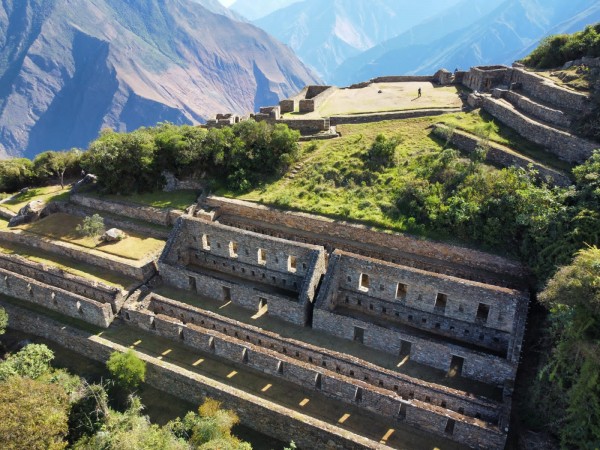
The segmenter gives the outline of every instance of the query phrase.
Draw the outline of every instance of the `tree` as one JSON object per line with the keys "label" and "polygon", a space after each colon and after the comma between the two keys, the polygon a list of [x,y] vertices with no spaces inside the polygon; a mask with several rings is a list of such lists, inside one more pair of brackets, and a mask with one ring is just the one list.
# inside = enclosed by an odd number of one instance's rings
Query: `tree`
{"label": "tree", "polygon": [[78,232],[85,236],[92,238],[95,238],[104,232],[105,227],[103,218],[99,214],[95,214],[92,216],[86,216],[81,224],[77,225],[76,230]]}
{"label": "tree", "polygon": [[68,431],[67,421],[69,404],[68,396],[63,387],[57,384],[41,382],[17,376],[0,383],[0,447],[4,450],[55,450],[64,449],[67,445],[64,439]]}
{"label": "tree", "polygon": [[4,334],[5,330],[8,325],[8,316],[6,312],[3,308],[0,307],[0,335]]}
{"label": "tree", "polygon": [[562,445],[567,448],[599,448],[600,442],[600,249],[592,247],[579,251],[571,265],[563,267],[551,278],[543,292],[539,296],[540,302],[551,309],[553,318],[553,337],[556,343],[549,363],[541,375],[545,380],[561,392],[566,399],[567,407],[562,418],[563,424],[559,432]]}
{"label": "tree", "polygon": [[0,363],[0,380],[5,380],[13,376],[28,377],[26,378],[37,379],[51,370],[50,362],[54,359],[54,354],[45,344],[29,344],[17,353],[9,356],[6,360]]}
{"label": "tree", "polygon": [[130,390],[134,389],[145,381],[146,363],[139,358],[133,350],[129,350],[125,353],[115,352],[112,353],[107,363],[107,368],[118,384],[125,389]]}
{"label": "tree", "polygon": [[14,158],[11,159],[0,161],[0,191],[12,193],[30,185],[34,178],[33,164],[29,159],[23,158]]}
{"label": "tree", "polygon": [[74,172],[74,170],[79,168],[79,163],[82,153],[79,149],[71,149],[70,151],[64,152],[47,151],[39,154],[34,158],[33,163],[34,171],[38,178],[42,179],[48,177],[55,176],[58,178],[62,188],[64,188],[64,177],[66,172],[69,171]]}
{"label": "tree", "polygon": [[379,134],[369,149],[366,156],[366,165],[373,170],[379,170],[379,169],[393,166],[395,161],[395,150],[399,143],[398,139],[387,139],[384,135]]}

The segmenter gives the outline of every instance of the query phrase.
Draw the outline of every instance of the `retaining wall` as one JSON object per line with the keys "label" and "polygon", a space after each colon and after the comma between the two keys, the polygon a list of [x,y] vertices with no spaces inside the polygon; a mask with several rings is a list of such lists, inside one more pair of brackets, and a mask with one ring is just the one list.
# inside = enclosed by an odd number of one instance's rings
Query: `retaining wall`
{"label": "retaining wall", "polygon": [[139,280],[147,280],[153,276],[156,272],[154,261],[150,260],[145,262],[133,263],[118,257],[111,255],[99,255],[97,251],[79,249],[74,245],[70,245],[62,242],[47,240],[30,233],[23,233],[8,231],[0,231],[0,242],[2,241],[14,243],[40,249],[86,263],[111,270],[132,278]]}
{"label": "retaining wall", "polygon": [[571,127],[571,120],[563,111],[551,108],[535,102],[528,98],[513,91],[504,91],[503,94],[507,100],[523,112],[548,123],[556,125],[560,127],[567,128]]}
{"label": "retaining wall", "polygon": [[70,202],[82,206],[101,211],[105,211],[110,213],[169,227],[173,225],[178,218],[184,215],[184,212],[179,210],[162,209],[128,203],[127,202],[107,201],[78,194],[70,196]]}
{"label": "retaining wall", "polygon": [[101,303],[54,286],[50,286],[33,279],[4,270],[0,268],[0,293],[23,301],[41,306],[84,321],[103,328],[107,328],[114,318],[110,303]]}
{"label": "retaining wall", "polygon": [[330,118],[331,125],[354,124],[377,122],[388,120],[400,120],[414,118],[435,116],[463,111],[461,108],[449,108],[447,109],[433,109],[419,110],[403,111],[388,113],[365,114],[357,115],[346,115],[334,116]]}
{"label": "retaining wall", "polygon": [[283,119],[276,122],[281,123],[287,125],[291,129],[299,131],[303,135],[317,134],[324,131],[329,131],[325,119]]}
{"label": "retaining wall", "polygon": [[[566,187],[572,184],[570,178],[557,170],[543,166],[531,159],[513,152],[509,152],[506,148],[493,142],[488,142],[488,148],[486,156],[486,162],[503,167],[512,167],[514,166],[526,169],[531,165],[539,174],[540,179],[555,185]],[[451,132],[450,142],[459,149],[470,154],[476,150],[481,141],[478,137],[457,129],[452,130],[444,125],[440,124],[435,124],[433,130],[434,134],[443,139],[447,138],[449,132]]]}
{"label": "retaining wall", "polygon": [[381,255],[385,260],[397,260],[403,264],[432,270],[436,272],[447,271],[460,277],[479,279],[489,278],[482,271],[489,271],[504,278],[516,277],[523,278],[525,270],[519,263],[493,255],[474,250],[395,233],[383,233],[366,226],[339,221],[315,215],[280,210],[248,202],[211,196],[204,199],[204,204],[211,208],[218,208],[217,221],[220,215],[225,220],[234,222],[237,217],[245,218],[263,223],[268,232],[269,224],[278,224],[275,232],[292,239],[304,239],[313,242],[326,242],[329,248],[340,248],[356,253],[365,253],[367,247],[387,252]]}
{"label": "retaining wall", "polygon": [[487,96],[482,96],[482,106],[486,111],[506,125],[514,129],[521,135],[527,139],[537,144],[544,146],[547,150],[556,155],[560,158],[569,162],[582,163],[592,155],[593,150],[600,147],[600,145],[583,139],[533,120],[513,109],[510,104],[501,100],[497,100]]}
{"label": "retaining wall", "polygon": [[306,113],[313,112],[317,109],[333,94],[338,90],[338,88],[329,86],[311,86],[307,92],[306,97],[299,101],[299,113]]}
{"label": "retaining wall", "polygon": [[111,304],[113,312],[117,312],[121,307],[125,299],[126,292],[116,287],[112,287],[99,282],[86,279],[66,272],[61,269],[34,262],[21,257],[17,255],[10,255],[0,254],[0,268],[63,289],[69,292],[93,299],[99,302]]}
{"label": "retaining wall", "polygon": [[[466,417],[442,407],[431,404],[431,400],[427,403],[413,398],[409,400],[410,395],[414,396],[414,391],[407,395],[406,400],[392,392],[368,384],[368,383],[323,369],[318,370],[312,365],[255,345],[247,341],[231,336],[236,331],[225,329],[225,335],[216,330],[208,330],[189,323],[185,325],[175,319],[162,315],[150,316],[141,311],[129,312],[129,321],[168,339],[180,341],[192,348],[227,359],[237,365],[243,365],[304,387],[312,390],[316,390],[327,396],[353,404],[358,404],[364,408],[389,418],[398,415],[401,405],[405,404],[410,410],[415,409],[420,411],[407,413],[407,423],[449,438],[444,432],[447,421],[450,418],[458,422],[472,433],[484,435],[490,433],[493,439],[498,433],[497,428],[482,421]],[[436,397],[436,403],[441,401]]]}
{"label": "retaining wall", "polygon": [[[139,357],[147,363],[146,382],[155,388],[190,402],[202,403],[207,397],[221,401],[224,407],[234,410],[238,415],[242,423],[270,436],[286,442],[292,439],[303,449],[320,448],[328,450],[366,450],[370,449],[391,450],[391,448],[319,420],[288,409],[279,405],[219,382],[189,371],[165,361],[161,361],[139,352]],[[15,307],[0,300],[0,304],[9,314],[10,328],[43,337],[93,360],[105,363],[114,351],[126,352],[127,348],[90,334],[73,328],[67,327],[60,323],[39,315],[33,315],[28,311]],[[499,448],[503,445],[504,437],[499,433],[494,436]],[[461,427],[457,427],[454,431],[458,433]]]}

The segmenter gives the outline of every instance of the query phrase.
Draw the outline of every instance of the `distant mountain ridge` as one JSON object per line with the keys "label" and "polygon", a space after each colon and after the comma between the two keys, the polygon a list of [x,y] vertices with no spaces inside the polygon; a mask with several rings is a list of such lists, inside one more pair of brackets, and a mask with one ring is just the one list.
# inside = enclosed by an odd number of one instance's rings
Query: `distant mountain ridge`
{"label": "distant mountain ridge", "polygon": [[569,33],[582,29],[586,25],[600,21],[600,3],[587,0],[492,0],[475,4],[473,0],[466,0],[454,7],[398,36],[346,61],[338,67],[331,79],[336,84],[345,85],[379,76],[393,74],[430,74],[442,67],[452,70],[456,68],[467,69],[472,66],[491,64],[509,64],[527,54],[548,34]]}
{"label": "distant mountain ridge", "polygon": [[236,0],[229,8],[249,20],[254,21],[268,15],[277,10],[282,9],[292,4],[293,4],[304,0]]}
{"label": "distant mountain ridge", "polygon": [[460,0],[421,0],[417,3],[413,0],[327,0],[305,0],[276,11],[256,21],[256,24],[291,47],[304,62],[310,66],[326,81],[330,81],[330,76],[343,61],[407,30],[414,25],[456,4]]}
{"label": "distant mountain ridge", "polygon": [[32,155],[44,150],[86,146],[104,126],[123,131],[167,121],[178,123],[199,123],[220,110],[247,113],[262,105],[271,104],[298,91],[305,85],[320,82],[297,58],[291,50],[251,24],[234,20],[225,12],[217,14],[189,0],[24,0],[3,0],[0,4],[0,156]]}

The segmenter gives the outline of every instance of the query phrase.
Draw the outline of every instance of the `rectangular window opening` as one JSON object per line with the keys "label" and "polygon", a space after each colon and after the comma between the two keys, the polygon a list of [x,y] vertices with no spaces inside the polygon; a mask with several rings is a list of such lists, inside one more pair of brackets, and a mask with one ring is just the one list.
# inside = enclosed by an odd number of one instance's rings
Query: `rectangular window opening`
{"label": "rectangular window opening", "polygon": [[288,271],[294,273],[297,271],[297,259],[295,256],[291,256],[291,254],[288,258]]}
{"label": "rectangular window opening", "polygon": [[210,243],[209,236],[206,234],[205,233],[202,237],[202,246],[203,250],[210,251],[211,248]]}
{"label": "rectangular window opening", "polygon": [[407,285],[402,283],[398,283],[396,291],[396,298],[405,298],[405,297],[407,293]]}
{"label": "rectangular window opening", "polygon": [[481,323],[486,323],[488,319],[489,315],[490,307],[491,306],[481,303],[480,302],[477,311],[476,320]]}
{"label": "rectangular window opening", "polygon": [[258,250],[258,263],[262,265],[265,265],[266,263],[266,252],[264,249],[260,248]]}
{"label": "rectangular window opening", "polygon": [[268,303],[267,299],[263,298],[259,298],[258,311],[259,313],[266,314],[268,311]]}
{"label": "rectangular window opening", "polygon": [[359,289],[363,291],[367,291],[369,290],[370,282],[369,277],[367,274],[361,273],[360,277],[359,288]]}
{"label": "rectangular window opening", "polygon": [[453,419],[448,419],[446,425],[445,429],[445,433],[449,435],[453,435],[455,426],[455,420]]}
{"label": "rectangular window opening", "polygon": [[237,242],[233,241],[232,240],[229,244],[229,253],[231,258],[237,258],[238,256],[238,246]]}
{"label": "rectangular window opening", "polygon": [[354,327],[354,336],[353,340],[360,343],[364,343],[364,335],[365,329],[363,328],[358,327]]}
{"label": "rectangular window opening", "polygon": [[434,310],[439,313],[444,313],[446,309],[447,301],[448,298],[446,294],[438,293],[436,298]]}
{"label": "rectangular window opening", "polygon": [[222,286],[223,300],[224,301],[231,301],[231,289],[230,287]]}
{"label": "rectangular window opening", "polygon": [[197,289],[196,280],[195,278],[190,276],[189,278],[188,276],[189,289],[195,292],[196,292]]}
{"label": "rectangular window opening", "polygon": [[462,375],[463,368],[464,362],[464,358],[456,356],[453,355],[451,360],[450,367],[448,374],[449,377],[458,377]]}
{"label": "rectangular window opening", "polygon": [[410,355],[412,348],[412,343],[408,341],[402,340],[401,339],[401,343],[399,352],[399,356],[403,358],[403,357],[410,356]]}

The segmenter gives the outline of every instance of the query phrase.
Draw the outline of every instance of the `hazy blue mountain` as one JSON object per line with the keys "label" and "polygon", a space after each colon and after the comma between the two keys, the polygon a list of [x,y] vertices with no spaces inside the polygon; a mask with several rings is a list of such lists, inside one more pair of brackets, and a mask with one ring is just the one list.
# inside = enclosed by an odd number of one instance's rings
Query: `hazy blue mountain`
{"label": "hazy blue mountain", "polygon": [[[547,35],[562,32],[571,32],[582,29],[585,25],[600,21],[600,3],[587,0],[506,0],[499,2],[467,0],[452,11],[448,11],[437,17],[342,64],[337,70],[333,78],[336,83],[342,85],[365,80],[378,76],[394,74],[431,74],[442,67],[452,70],[456,68],[466,69],[475,65],[498,64],[509,64],[527,54]],[[427,30],[433,33],[427,37]]]}
{"label": "hazy blue mountain", "polygon": [[226,7],[218,0],[191,0],[201,5],[210,11],[219,14],[224,15],[235,20],[244,19],[234,11]]}
{"label": "hazy blue mountain", "polygon": [[288,48],[254,26],[210,11],[199,4],[188,0],[3,0],[0,4],[0,155],[31,155],[44,150],[86,146],[104,126],[123,131],[167,121],[178,123],[198,123],[218,112],[251,112],[259,106],[271,104],[298,91],[304,86],[318,81]]}
{"label": "hazy blue mountain", "polygon": [[302,61],[309,65],[323,78],[328,81],[331,74],[343,61],[403,32],[426,19],[456,4],[460,0],[396,0],[392,1],[382,0],[305,0],[277,11],[254,22],[259,26],[291,47]]}
{"label": "hazy blue mountain", "polygon": [[303,0],[236,0],[230,7],[231,10],[252,21],[259,19],[268,15],[275,11],[286,7],[294,3],[299,2]]}

